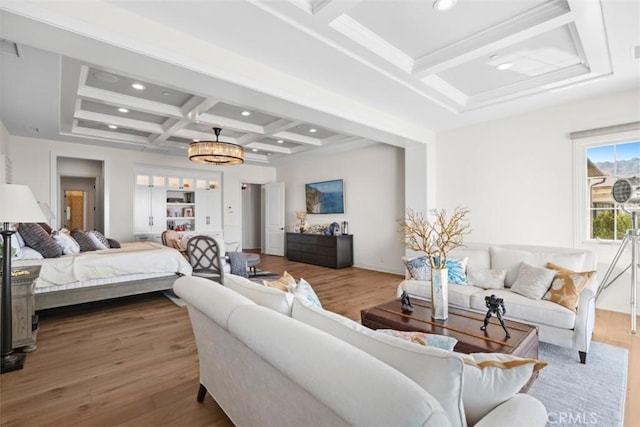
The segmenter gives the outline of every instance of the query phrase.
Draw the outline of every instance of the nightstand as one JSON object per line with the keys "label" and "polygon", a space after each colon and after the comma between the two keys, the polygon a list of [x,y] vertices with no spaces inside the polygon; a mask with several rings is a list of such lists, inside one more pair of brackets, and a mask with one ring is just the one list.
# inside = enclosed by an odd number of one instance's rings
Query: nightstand
{"label": "nightstand", "polygon": [[26,352],[32,351],[36,349],[36,339],[38,327],[38,318],[35,312],[35,299],[34,294],[35,282],[40,272],[41,266],[23,266],[12,268],[11,292],[12,296],[12,334],[13,348]]}

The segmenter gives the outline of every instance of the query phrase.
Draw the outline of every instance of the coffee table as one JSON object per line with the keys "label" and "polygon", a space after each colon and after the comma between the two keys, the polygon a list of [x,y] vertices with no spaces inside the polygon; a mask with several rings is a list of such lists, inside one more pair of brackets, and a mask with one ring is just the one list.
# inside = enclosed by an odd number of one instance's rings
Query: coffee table
{"label": "coffee table", "polygon": [[[504,319],[511,337],[507,339],[504,331],[495,317],[491,319],[486,331],[480,331],[485,315],[466,310],[450,307],[448,319],[443,321],[431,319],[431,309],[430,302],[413,298],[412,303],[414,310],[410,313],[402,312],[400,300],[396,300],[370,308],[361,310],[361,320],[363,325],[373,329],[391,329],[407,331],[416,331],[449,336],[458,339],[454,351],[467,354],[480,352],[503,353],[525,358],[538,359],[538,327]],[[537,377],[537,372],[523,389],[525,392]]]}

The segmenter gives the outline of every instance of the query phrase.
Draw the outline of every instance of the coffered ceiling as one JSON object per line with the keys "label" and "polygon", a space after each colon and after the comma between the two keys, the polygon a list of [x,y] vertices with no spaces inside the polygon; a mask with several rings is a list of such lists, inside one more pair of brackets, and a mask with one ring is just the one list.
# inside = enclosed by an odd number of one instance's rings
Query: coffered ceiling
{"label": "coffered ceiling", "polygon": [[[402,146],[408,143],[434,141],[435,132],[561,103],[640,87],[640,6],[633,0],[458,0],[454,8],[440,13],[433,9],[432,0],[239,0],[206,2],[184,1],[0,2],[0,34],[2,38],[0,118],[12,134],[32,136],[184,155],[191,140],[214,140],[212,127],[223,127],[220,140],[244,145],[249,163],[274,164],[293,158],[352,149],[378,142]],[[144,89],[134,89],[133,83],[143,84]]]}

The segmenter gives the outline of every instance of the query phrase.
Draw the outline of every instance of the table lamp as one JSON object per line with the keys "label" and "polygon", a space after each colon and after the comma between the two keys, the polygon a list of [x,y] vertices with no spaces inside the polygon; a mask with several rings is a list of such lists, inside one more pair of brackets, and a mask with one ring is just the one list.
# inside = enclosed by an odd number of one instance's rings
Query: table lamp
{"label": "table lamp", "polygon": [[26,356],[22,354],[13,354],[12,318],[11,271],[11,236],[16,232],[10,229],[10,223],[25,222],[46,222],[46,219],[35,198],[28,186],[12,184],[0,184],[0,223],[3,223],[3,229],[1,233],[3,240],[2,269],[1,305],[0,356],[0,373],[22,369]]}

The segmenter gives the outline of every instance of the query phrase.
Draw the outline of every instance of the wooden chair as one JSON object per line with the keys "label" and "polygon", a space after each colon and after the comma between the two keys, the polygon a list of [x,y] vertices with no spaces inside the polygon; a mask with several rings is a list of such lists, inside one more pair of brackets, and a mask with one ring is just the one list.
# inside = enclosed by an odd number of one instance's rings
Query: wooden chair
{"label": "wooden chair", "polygon": [[217,241],[213,238],[208,236],[195,236],[190,238],[187,244],[187,253],[189,261],[193,269],[192,275],[214,280],[224,285],[224,271],[221,254],[223,249],[219,246]]}

